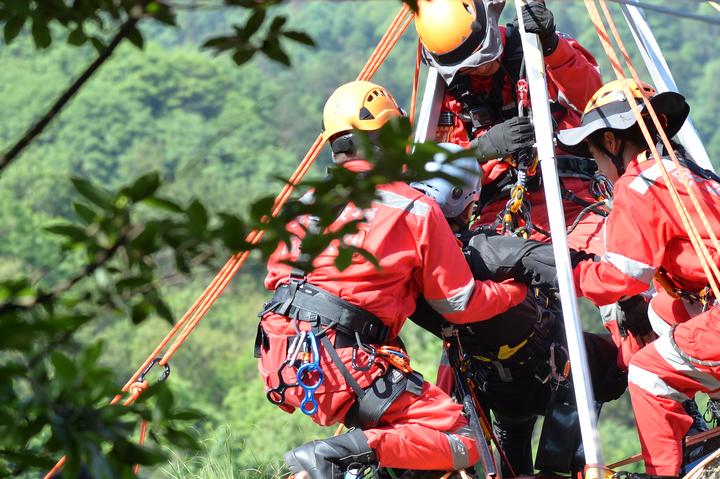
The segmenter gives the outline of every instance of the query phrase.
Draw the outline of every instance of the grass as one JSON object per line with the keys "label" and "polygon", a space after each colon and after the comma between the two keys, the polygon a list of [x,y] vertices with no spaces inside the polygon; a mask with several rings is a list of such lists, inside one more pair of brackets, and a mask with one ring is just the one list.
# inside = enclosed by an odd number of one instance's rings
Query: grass
{"label": "grass", "polygon": [[239,450],[232,444],[237,444],[229,427],[225,428],[203,442],[203,449],[191,457],[184,457],[171,450],[171,459],[168,465],[163,467],[151,476],[168,479],[286,479],[289,475],[280,460],[276,462],[252,465],[238,463],[236,459],[239,455]]}

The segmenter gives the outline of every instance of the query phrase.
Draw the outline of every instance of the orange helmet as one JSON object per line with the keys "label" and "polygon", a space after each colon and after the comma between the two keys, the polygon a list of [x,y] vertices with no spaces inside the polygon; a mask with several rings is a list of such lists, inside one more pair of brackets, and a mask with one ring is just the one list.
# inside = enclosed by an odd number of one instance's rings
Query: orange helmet
{"label": "orange helmet", "polygon": [[402,109],[398,106],[393,97],[385,88],[367,81],[354,81],[345,84],[336,89],[326,102],[323,112],[323,136],[326,141],[331,140],[340,133],[348,132],[354,129],[366,131],[378,130],[392,118],[404,116]]}
{"label": "orange helmet", "polygon": [[415,24],[418,35],[426,50],[442,65],[457,65],[483,46],[488,35],[495,35],[497,20],[504,4],[504,0],[492,0],[486,5],[484,0],[418,0],[418,11],[415,18]]}

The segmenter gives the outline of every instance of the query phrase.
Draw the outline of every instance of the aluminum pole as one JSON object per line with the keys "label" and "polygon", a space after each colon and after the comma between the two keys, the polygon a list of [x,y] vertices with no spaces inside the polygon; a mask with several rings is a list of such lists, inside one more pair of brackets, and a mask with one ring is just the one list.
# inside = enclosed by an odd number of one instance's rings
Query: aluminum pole
{"label": "aluminum pole", "polygon": [[533,120],[550,224],[553,249],[556,263],[562,309],[568,345],[575,396],[578,411],[586,464],[599,467],[603,464],[597,430],[597,422],[593,392],[591,385],[582,327],[580,322],[573,277],[567,242],[566,227],[554,150],[553,133],[543,53],[537,35],[526,33],[521,9],[527,0],[515,0],[529,85]]}
{"label": "aluminum pole", "polygon": [[[658,91],[673,91],[678,92],[678,88],[657,42],[645,18],[644,11],[638,6],[622,4],[621,8],[645,63]],[[689,116],[678,134],[680,142],[698,164],[707,169],[715,171],[700,137]]]}
{"label": "aluminum pole", "polygon": [[415,132],[414,143],[422,143],[435,137],[445,89],[445,83],[435,68],[429,67],[423,95],[423,96]]}

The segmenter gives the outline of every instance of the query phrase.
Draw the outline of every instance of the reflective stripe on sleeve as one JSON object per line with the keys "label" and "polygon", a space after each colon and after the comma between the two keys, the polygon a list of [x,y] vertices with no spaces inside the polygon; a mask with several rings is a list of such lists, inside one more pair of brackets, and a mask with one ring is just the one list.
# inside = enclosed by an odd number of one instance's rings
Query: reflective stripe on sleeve
{"label": "reflective stripe on sleeve", "polygon": [[427,299],[427,301],[431,307],[441,314],[448,314],[465,311],[468,303],[474,291],[475,285],[475,280],[471,279],[469,283],[461,288],[459,291],[449,298],[445,299]]}
{"label": "reflective stripe on sleeve", "polygon": [[453,465],[453,469],[456,470],[463,469],[470,466],[469,453],[464,443],[457,435],[445,433],[448,439],[452,457]]}
{"label": "reflective stripe on sleeve", "polygon": [[659,336],[666,334],[671,330],[671,325],[655,312],[653,307],[653,303],[651,300],[648,310],[648,318],[652,328],[655,333]]}
{"label": "reflective stripe on sleeve", "polygon": [[617,253],[608,252],[603,256],[603,260],[615,266],[618,270],[627,275],[644,283],[649,284],[656,272],[656,268],[636,260],[627,257]]}
{"label": "reflective stripe on sleeve", "polygon": [[628,382],[634,384],[641,389],[655,396],[670,399],[679,402],[683,402],[689,399],[689,397],[671,387],[662,379],[656,374],[641,368],[631,363],[628,372]]}
{"label": "reflective stripe on sleeve", "polygon": [[[698,382],[700,385],[709,390],[715,390],[720,389],[720,380],[716,379],[714,376],[699,369],[693,364],[681,356],[673,347],[670,341],[670,331],[655,340],[654,345],[659,355],[676,371]],[[691,352],[690,356],[695,356]]]}
{"label": "reflective stripe on sleeve", "polygon": [[[630,182],[629,187],[639,193],[644,195],[649,189],[662,175],[658,164],[656,162],[655,164],[640,174]],[[665,166],[667,172],[669,173],[675,170],[675,165],[672,161],[665,159],[661,160]]]}
{"label": "reflective stripe on sleeve", "polygon": [[423,217],[427,215],[430,209],[429,205],[415,199],[408,198],[394,192],[383,190],[378,190],[379,203],[385,206],[396,209],[404,210],[412,214]]}

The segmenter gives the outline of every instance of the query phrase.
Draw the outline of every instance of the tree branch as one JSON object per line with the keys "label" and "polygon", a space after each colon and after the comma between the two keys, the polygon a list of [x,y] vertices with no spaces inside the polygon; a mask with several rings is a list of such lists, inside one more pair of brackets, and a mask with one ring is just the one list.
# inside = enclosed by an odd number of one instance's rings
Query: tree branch
{"label": "tree branch", "polygon": [[109,58],[120,43],[134,30],[144,11],[144,6],[147,0],[142,0],[137,7],[130,10],[128,19],[122,25],[111,41],[95,60],[62,94],[44,115],[34,124],[26,132],[3,156],[0,160],[0,173],[31,143],[62,110],[66,105],[78,92],[82,87]]}
{"label": "tree branch", "polygon": [[92,275],[98,269],[112,259],[119,249],[137,236],[142,229],[137,226],[125,232],[119,237],[115,243],[108,248],[100,251],[95,257],[92,262],[86,265],[81,272],[59,284],[48,292],[40,295],[31,302],[24,304],[18,304],[11,301],[0,304],[0,315],[9,311],[21,309],[27,310],[39,305],[49,303],[63,293],[69,290],[82,280]]}

